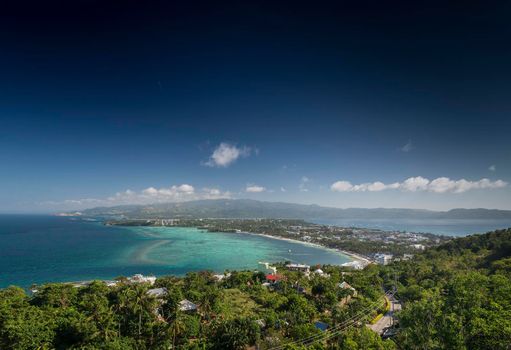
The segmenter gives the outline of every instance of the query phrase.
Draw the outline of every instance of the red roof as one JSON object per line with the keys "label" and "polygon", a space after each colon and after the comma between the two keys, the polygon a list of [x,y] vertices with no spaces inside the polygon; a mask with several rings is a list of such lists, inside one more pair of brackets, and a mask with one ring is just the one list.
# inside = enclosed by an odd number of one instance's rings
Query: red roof
{"label": "red roof", "polygon": [[278,275],[275,275],[269,274],[265,276],[268,281],[277,281],[281,279],[282,277]]}

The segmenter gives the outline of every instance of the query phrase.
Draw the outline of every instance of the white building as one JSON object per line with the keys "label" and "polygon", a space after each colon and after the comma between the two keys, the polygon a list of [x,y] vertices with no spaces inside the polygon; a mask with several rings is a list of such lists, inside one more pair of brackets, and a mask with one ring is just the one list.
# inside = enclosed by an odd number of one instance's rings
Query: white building
{"label": "white building", "polygon": [[179,301],[179,310],[185,312],[193,312],[197,311],[198,306],[192,302],[186,299]]}
{"label": "white building", "polygon": [[151,285],[153,285],[155,283],[156,279],[156,277],[152,276],[147,276],[147,277],[141,274],[137,274],[133,276],[128,278],[128,280],[132,283],[148,283]]}
{"label": "white building", "polygon": [[305,273],[309,273],[310,271],[310,267],[309,265],[290,263],[292,264],[287,264],[286,267],[288,270],[295,271],[300,271]]}
{"label": "white building", "polygon": [[166,296],[168,291],[167,290],[166,288],[156,288],[152,289],[147,290],[147,294],[156,298],[162,298]]}
{"label": "white building", "polygon": [[392,261],[393,255],[389,254],[377,253],[374,257],[376,262],[379,264],[383,265],[387,265],[388,264]]}

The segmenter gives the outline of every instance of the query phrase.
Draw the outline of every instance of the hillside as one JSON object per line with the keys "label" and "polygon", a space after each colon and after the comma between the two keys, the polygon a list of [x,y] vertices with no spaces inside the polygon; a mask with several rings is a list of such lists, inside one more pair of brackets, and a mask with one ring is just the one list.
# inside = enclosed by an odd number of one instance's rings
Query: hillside
{"label": "hillside", "polygon": [[511,211],[507,210],[477,209],[453,209],[445,212],[425,210],[377,208],[370,209],[360,208],[351,208],[345,209],[308,205],[278,202],[268,202],[245,199],[220,199],[216,200],[205,200],[171,203],[164,203],[149,205],[132,205],[108,207],[101,207],[84,210],[82,214],[92,216],[124,216],[130,218],[270,218],[321,219],[412,219],[511,219]]}
{"label": "hillside", "polygon": [[511,342],[511,229],[507,229],[455,239],[436,248],[429,249],[411,261],[395,263],[382,269],[387,285],[391,287],[397,279],[399,296],[404,303],[404,310],[399,315],[400,327],[396,342],[404,349],[509,349]]}
{"label": "hillside", "polygon": [[[511,343],[511,229],[460,238],[417,255],[413,260],[396,262],[386,266],[371,265],[360,271],[346,271],[343,267],[324,265],[320,267],[326,275],[314,272],[308,277],[300,272],[287,270],[283,264],[277,264],[279,282],[268,278],[264,273],[252,271],[233,272],[220,278],[209,272],[192,272],[181,278],[170,276],[157,278],[153,287],[146,283],[137,283],[121,277],[112,285],[96,282],[75,287],[71,284],[50,284],[38,287],[34,295],[27,295],[21,288],[11,287],[0,290],[0,349],[65,349],[72,348],[95,349],[224,349],[241,350],[251,346],[263,349],[300,349],[311,348],[319,350],[358,349],[477,349],[508,350]],[[398,326],[391,339],[383,340],[365,325],[385,311],[382,284],[388,292],[395,287],[404,309],[397,314]],[[318,321],[330,328],[343,331],[322,331],[316,327]],[[196,309],[183,309],[183,300]]]}

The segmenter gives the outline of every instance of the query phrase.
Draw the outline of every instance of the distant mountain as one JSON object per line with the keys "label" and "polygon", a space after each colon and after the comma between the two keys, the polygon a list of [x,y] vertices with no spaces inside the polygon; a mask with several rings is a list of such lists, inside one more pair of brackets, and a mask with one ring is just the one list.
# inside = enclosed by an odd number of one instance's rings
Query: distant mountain
{"label": "distant mountain", "polygon": [[511,210],[483,209],[454,209],[442,212],[426,210],[375,208],[371,209],[357,208],[340,209],[315,205],[308,205],[278,202],[267,202],[245,199],[219,199],[217,200],[203,200],[174,203],[165,203],[149,205],[129,205],[109,207],[101,207],[84,210],[82,215],[91,216],[123,216],[129,218],[284,218],[307,219],[434,219],[511,219]]}

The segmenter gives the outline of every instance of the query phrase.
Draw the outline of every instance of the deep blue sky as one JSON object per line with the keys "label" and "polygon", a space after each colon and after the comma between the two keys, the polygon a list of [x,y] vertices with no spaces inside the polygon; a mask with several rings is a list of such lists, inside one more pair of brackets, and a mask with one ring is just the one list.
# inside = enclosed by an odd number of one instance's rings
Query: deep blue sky
{"label": "deep blue sky", "polygon": [[[21,2],[0,12],[0,208],[1,212],[47,211],[132,202],[179,200],[225,196],[319,204],[340,207],[402,207],[443,209],[458,207],[511,208],[511,128],[511,5],[500,2],[391,2],[252,2],[88,1],[42,2]],[[216,164],[211,154],[220,144],[241,154],[229,164]],[[409,187],[404,180],[420,176],[429,180],[448,177],[436,182]],[[388,187],[361,185],[376,182],[396,185]],[[130,189],[133,193],[107,198]]]}

